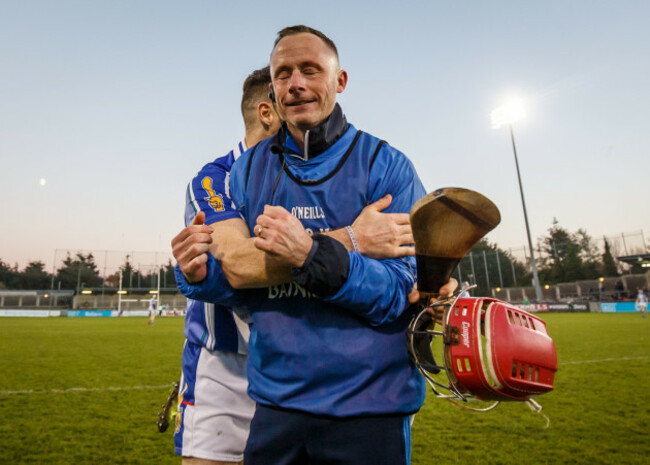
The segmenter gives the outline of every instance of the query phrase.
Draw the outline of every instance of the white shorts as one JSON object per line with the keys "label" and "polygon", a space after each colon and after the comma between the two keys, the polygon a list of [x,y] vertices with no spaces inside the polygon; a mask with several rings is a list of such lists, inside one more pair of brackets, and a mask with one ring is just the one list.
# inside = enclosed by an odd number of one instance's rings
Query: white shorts
{"label": "white shorts", "polygon": [[179,406],[174,435],[176,455],[217,461],[238,462],[243,461],[243,453],[249,433],[250,423],[255,410],[255,403],[247,396],[246,355],[219,351],[210,351],[201,346],[186,342],[183,353],[183,372],[179,394]]}

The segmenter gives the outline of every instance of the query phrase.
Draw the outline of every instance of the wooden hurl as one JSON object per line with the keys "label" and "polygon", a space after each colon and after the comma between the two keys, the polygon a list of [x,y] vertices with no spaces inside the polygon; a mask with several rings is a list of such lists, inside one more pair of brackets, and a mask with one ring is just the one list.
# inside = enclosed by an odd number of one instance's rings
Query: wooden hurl
{"label": "wooden hurl", "polygon": [[437,296],[438,291],[449,279],[456,266],[471,248],[484,236],[498,225],[501,219],[499,211],[495,204],[480,193],[467,189],[455,187],[448,187],[436,190],[420,199],[412,208],[410,214],[411,225],[415,242],[416,259],[418,274],[418,289],[423,299],[428,302],[431,297]]}

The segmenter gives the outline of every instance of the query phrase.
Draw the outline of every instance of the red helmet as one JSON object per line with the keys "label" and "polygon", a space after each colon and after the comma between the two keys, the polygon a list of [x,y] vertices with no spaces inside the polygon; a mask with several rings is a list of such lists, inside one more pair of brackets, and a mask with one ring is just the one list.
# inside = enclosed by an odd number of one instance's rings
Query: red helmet
{"label": "red helmet", "polygon": [[[435,319],[427,307],[412,322],[409,328],[409,350],[419,369],[428,381],[437,396],[465,400],[472,398],[488,401],[528,401],[535,404],[531,397],[551,391],[557,366],[557,356],[554,343],[547,332],[545,322],[538,317],[505,302],[489,298],[458,298],[437,302],[431,306],[440,318]],[[431,347],[436,335],[442,342],[443,367],[436,364]],[[444,370],[448,380],[446,384],[433,376]],[[436,387],[450,391],[449,395],[442,394]],[[441,325],[441,329],[436,331],[436,324]]]}

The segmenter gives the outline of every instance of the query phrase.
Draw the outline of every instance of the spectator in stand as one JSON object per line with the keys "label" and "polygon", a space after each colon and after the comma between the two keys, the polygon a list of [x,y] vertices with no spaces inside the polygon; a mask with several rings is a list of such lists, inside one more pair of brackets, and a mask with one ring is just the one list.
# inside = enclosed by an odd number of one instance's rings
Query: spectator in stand
{"label": "spectator in stand", "polygon": [[616,296],[616,300],[623,300],[625,297],[625,288],[623,283],[621,280],[617,280],[614,287],[615,289]]}

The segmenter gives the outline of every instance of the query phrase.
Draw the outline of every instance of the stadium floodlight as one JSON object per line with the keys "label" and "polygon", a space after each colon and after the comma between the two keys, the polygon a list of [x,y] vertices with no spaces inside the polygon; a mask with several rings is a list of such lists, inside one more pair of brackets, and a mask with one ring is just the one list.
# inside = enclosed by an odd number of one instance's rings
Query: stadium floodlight
{"label": "stadium floodlight", "polygon": [[519,121],[526,116],[523,100],[519,99],[514,99],[492,111],[491,116],[492,127],[497,130],[503,125],[508,125],[510,132],[518,179],[528,240],[530,252],[531,264],[533,275],[533,284],[538,302],[542,300],[542,293],[539,281],[538,273],[530,231],[523,189],[515,144],[513,129],[513,124]]}
{"label": "stadium floodlight", "polygon": [[512,100],[492,111],[491,116],[492,127],[495,129],[499,129],[503,125],[511,125],[523,119],[526,115],[524,104],[522,99],[517,98]]}
{"label": "stadium floodlight", "polygon": [[81,291],[81,294],[87,295],[92,294],[92,290],[88,289],[85,289]]}
{"label": "stadium floodlight", "polygon": [[151,290],[150,289],[149,294],[157,294],[160,292],[157,290]]}
{"label": "stadium floodlight", "polygon": [[119,290],[118,289],[117,294],[122,295],[123,295],[127,294],[127,290]]}

